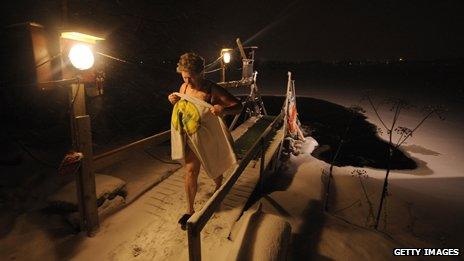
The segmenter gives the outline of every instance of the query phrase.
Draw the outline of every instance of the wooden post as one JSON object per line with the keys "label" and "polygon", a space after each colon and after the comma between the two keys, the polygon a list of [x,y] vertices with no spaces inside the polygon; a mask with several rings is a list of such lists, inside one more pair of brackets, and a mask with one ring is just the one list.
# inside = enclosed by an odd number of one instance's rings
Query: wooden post
{"label": "wooden post", "polygon": [[271,173],[275,172],[277,164],[277,153],[275,153],[275,155],[274,153],[270,162],[270,171]]}
{"label": "wooden post", "polygon": [[201,240],[200,235],[201,237],[200,231],[198,231],[196,225],[191,223],[187,223],[188,244],[189,254],[189,261],[200,261],[201,259]]}
{"label": "wooden post", "polygon": [[71,110],[71,134],[73,150],[83,153],[83,158],[80,170],[76,176],[76,189],[80,219],[81,230],[87,231],[88,236],[93,236],[97,232],[99,227],[98,212],[96,198],[96,191],[95,178],[93,170],[93,159],[92,140],[90,118],[86,113],[85,94],[84,84],[80,83],[75,84],[71,84],[69,99]]}
{"label": "wooden post", "polygon": [[232,131],[236,124],[243,112],[244,111],[246,111],[246,108],[247,102],[242,102],[242,108],[241,112],[235,115],[233,120],[229,127],[229,131]]}
{"label": "wooden post", "polygon": [[242,59],[247,59],[247,57],[244,50],[243,46],[240,39],[238,38],[237,37],[236,42],[238,47],[241,55]]}
{"label": "wooden post", "polygon": [[77,137],[78,140],[77,145],[78,149],[83,155],[82,165],[76,179],[77,183],[77,190],[80,195],[78,195],[80,210],[82,210],[81,215],[84,219],[85,229],[87,232],[88,236],[94,236],[99,227],[98,212],[96,194],[95,178],[92,167],[93,163],[92,138],[91,134],[90,119],[89,115],[79,116],[75,118]]}
{"label": "wooden post", "polygon": [[[84,84],[74,83],[70,85],[68,97],[69,98],[70,120],[70,130],[72,146],[72,150],[79,151],[78,144],[77,131],[77,127],[75,118],[78,116],[82,116],[86,114],[85,99],[85,95]],[[78,205],[79,219],[80,227],[81,231],[86,230],[85,224],[84,207],[84,202],[82,189],[83,184],[81,176],[78,172],[75,177],[76,183],[76,189]]]}
{"label": "wooden post", "polygon": [[221,82],[225,82],[226,80],[226,65],[224,61],[222,59],[221,61],[221,69],[222,67],[221,74]]}
{"label": "wooden post", "polygon": [[76,192],[78,208],[79,219],[79,223],[80,231],[85,231],[86,229],[86,225],[84,212],[85,208],[84,203],[84,198],[82,189],[83,187],[82,175],[80,173],[82,170],[82,166],[77,173],[75,175]]}
{"label": "wooden post", "polygon": [[241,115],[241,113],[236,115],[235,115],[233,120],[228,129],[230,130],[228,131],[232,131],[236,124],[238,120]]}
{"label": "wooden post", "polygon": [[77,135],[75,119],[77,117],[86,115],[85,94],[84,84],[71,84],[69,95],[69,102],[71,111],[70,122],[71,126],[71,130],[72,146],[75,151],[78,151],[77,144]]}
{"label": "wooden post", "polygon": [[282,153],[283,145],[285,138],[287,134],[287,127],[288,129],[287,122],[288,110],[289,96],[291,77],[292,75],[290,71],[288,73],[288,81],[287,85],[286,98],[284,102],[284,105],[282,110],[284,114],[283,127],[283,134],[284,136],[279,148],[277,159],[280,159],[281,153]]}

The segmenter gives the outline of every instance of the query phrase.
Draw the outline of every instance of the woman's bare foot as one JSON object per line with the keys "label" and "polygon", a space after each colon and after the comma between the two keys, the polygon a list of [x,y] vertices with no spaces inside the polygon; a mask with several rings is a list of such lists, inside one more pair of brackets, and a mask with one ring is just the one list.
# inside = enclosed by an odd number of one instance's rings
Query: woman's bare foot
{"label": "woman's bare foot", "polygon": [[178,222],[181,226],[182,231],[187,229],[187,222],[189,218],[194,214],[192,213],[190,214],[185,214],[180,218]]}

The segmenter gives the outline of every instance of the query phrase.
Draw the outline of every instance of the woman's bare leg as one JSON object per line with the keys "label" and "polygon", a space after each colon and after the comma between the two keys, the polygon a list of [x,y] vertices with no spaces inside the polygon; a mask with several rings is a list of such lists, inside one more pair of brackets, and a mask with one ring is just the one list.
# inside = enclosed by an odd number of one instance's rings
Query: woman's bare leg
{"label": "woman's bare leg", "polygon": [[222,175],[218,176],[218,177],[214,179],[214,181],[216,185],[214,192],[215,191],[216,191],[221,187],[223,179],[223,175]]}
{"label": "woman's bare leg", "polygon": [[191,149],[186,145],[185,170],[186,168],[185,183],[185,188],[187,199],[187,214],[194,214],[194,202],[197,191],[197,182],[201,163]]}

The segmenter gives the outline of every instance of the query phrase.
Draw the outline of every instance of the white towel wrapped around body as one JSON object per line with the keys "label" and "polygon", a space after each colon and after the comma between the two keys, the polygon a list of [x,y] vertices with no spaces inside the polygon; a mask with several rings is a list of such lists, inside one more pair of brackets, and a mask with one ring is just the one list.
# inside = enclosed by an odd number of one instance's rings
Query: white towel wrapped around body
{"label": "white towel wrapped around body", "polygon": [[174,105],[171,123],[171,155],[173,160],[178,160],[185,163],[185,144],[187,141],[189,147],[195,154],[200,161],[205,171],[210,178],[214,179],[221,175],[234,164],[237,162],[232,146],[233,141],[229,131],[221,117],[213,115],[210,111],[212,105],[198,98],[185,94],[173,93],[182,98]]}

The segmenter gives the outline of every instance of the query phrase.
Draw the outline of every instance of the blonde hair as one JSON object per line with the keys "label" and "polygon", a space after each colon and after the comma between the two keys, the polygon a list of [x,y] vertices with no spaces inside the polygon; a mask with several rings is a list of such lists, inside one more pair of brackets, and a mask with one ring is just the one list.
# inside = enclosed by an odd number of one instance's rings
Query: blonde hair
{"label": "blonde hair", "polygon": [[203,72],[205,65],[205,61],[202,57],[195,53],[191,52],[181,55],[176,69],[177,73],[181,73],[182,71],[186,71],[192,73],[199,74]]}

